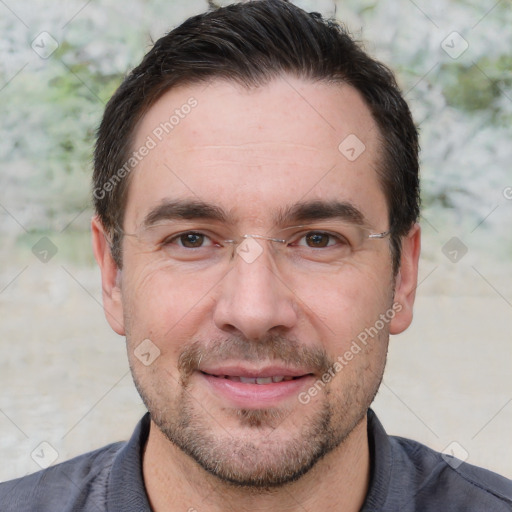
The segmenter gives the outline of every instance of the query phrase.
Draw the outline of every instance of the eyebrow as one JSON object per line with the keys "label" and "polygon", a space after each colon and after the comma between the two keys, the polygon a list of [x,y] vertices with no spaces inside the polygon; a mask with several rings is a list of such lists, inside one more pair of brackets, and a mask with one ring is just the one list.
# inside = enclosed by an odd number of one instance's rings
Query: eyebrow
{"label": "eyebrow", "polygon": [[[317,200],[313,201],[300,202],[279,210],[275,218],[276,224],[281,226],[293,223],[304,223],[313,221],[334,219],[352,222],[357,225],[366,226],[367,222],[364,215],[354,204],[344,201],[324,201]],[[206,220],[226,223],[230,216],[219,206],[199,200],[164,200],[157,206],[150,210],[143,220],[143,226],[147,228],[153,226],[159,222],[170,220]]]}
{"label": "eyebrow", "polygon": [[339,220],[348,221],[357,225],[364,226],[368,224],[364,215],[354,204],[344,201],[325,201],[315,200],[317,201],[300,202],[282,210],[278,215],[278,223],[282,225],[294,222],[302,223],[320,220]]}
{"label": "eyebrow", "polygon": [[143,226],[146,228],[150,227],[161,221],[170,220],[192,220],[199,219],[216,221],[221,222],[226,222],[227,216],[223,209],[212,204],[197,200],[164,200],[157,206],[150,210],[143,220]]}

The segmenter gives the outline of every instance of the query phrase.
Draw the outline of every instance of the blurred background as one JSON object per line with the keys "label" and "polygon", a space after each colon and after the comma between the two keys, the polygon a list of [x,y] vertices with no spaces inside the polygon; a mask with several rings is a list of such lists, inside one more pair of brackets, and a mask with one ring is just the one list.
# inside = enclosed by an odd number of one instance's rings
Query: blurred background
{"label": "blurred background", "polygon": [[[144,408],[132,385],[122,339],[111,332],[102,313],[99,274],[92,259],[89,226],[91,215],[90,185],[92,146],[104,106],[127,72],[137,64],[157,39],[189,16],[207,9],[207,0],[66,1],[6,0],[0,2],[0,344],[0,481],[23,475],[110,442],[128,438]],[[369,52],[393,68],[422,134],[423,246],[415,321],[409,331],[392,339],[385,379],[374,406],[389,433],[410,437],[512,478],[512,390],[511,367],[512,271],[512,7],[508,1],[444,0],[296,1],[296,5],[340,19]]]}

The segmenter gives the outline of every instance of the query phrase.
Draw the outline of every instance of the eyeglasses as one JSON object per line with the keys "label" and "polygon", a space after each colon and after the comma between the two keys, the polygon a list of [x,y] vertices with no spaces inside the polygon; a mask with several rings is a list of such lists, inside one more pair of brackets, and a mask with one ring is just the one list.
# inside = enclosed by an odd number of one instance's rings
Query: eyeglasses
{"label": "eyeglasses", "polygon": [[296,267],[307,267],[336,265],[360,257],[364,253],[375,249],[373,241],[384,239],[390,235],[390,231],[377,232],[355,223],[330,220],[288,227],[278,230],[273,235],[249,234],[233,236],[226,226],[200,221],[178,220],[159,223],[140,230],[136,233],[122,233],[138,246],[139,250],[152,258],[156,258],[184,268],[188,265],[214,266],[232,260],[237,254],[247,263],[251,263],[260,257],[267,247],[277,259]]}

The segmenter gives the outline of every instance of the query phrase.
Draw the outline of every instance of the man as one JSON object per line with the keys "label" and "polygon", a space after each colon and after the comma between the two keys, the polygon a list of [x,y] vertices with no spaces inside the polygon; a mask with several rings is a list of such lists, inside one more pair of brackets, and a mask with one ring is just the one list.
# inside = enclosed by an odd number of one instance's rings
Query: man
{"label": "man", "polygon": [[97,214],[92,223],[94,253],[101,269],[105,313],[112,328],[126,339],[133,379],[148,409],[129,442],[114,444],[0,487],[1,511],[110,511],[341,510],[346,511],[511,510],[512,484],[505,478],[467,464],[455,464],[417,442],[387,436],[370,407],[383,376],[389,335],[403,332],[411,323],[420,247],[417,131],[390,71],[364,53],[339,26],[281,0],[267,0],[234,5],[194,17],[158,41],[109,102],[97,137],[93,193]]}

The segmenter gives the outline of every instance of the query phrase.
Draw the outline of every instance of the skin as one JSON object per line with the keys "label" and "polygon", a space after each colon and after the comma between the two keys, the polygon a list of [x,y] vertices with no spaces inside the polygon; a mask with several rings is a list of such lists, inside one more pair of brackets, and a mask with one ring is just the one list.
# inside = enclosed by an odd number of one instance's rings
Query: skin
{"label": "skin", "polygon": [[[92,222],[95,255],[101,269],[105,313],[114,331],[127,337],[127,349],[134,379],[153,418],[143,460],[143,474],[150,501],[154,511],[195,510],[360,510],[368,489],[370,465],[365,414],[380,384],[385,364],[389,334],[399,334],[411,324],[420,246],[419,226],[415,225],[404,239],[399,275],[393,276],[388,239],[368,241],[348,263],[325,265],[313,274],[282,263],[270,242],[259,240],[263,252],[251,264],[237,256],[212,268],[200,262],[173,263],[159,250],[150,250],[141,237],[124,237],[122,270],[114,263],[99,219]],[[166,200],[202,200],[227,212],[230,233],[264,235],[278,231],[276,212],[302,201],[344,201],[356,206],[376,233],[388,229],[388,208],[376,173],[381,157],[379,131],[360,95],[350,86],[313,83],[285,76],[257,89],[247,89],[222,80],[174,89],[162,96],[142,119],[135,135],[134,147],[141,146],[154,129],[193,95],[199,105],[139,163],[132,174],[124,221],[125,233],[140,233],[147,213]],[[395,304],[402,307],[371,342],[346,365],[308,404],[300,403],[295,392],[264,407],[256,400],[236,404],[208,383],[193,361],[186,372],[179,357],[196,347],[210,366],[228,363],[259,370],[272,364],[311,371],[295,391],[305,391],[325,373],[314,354],[331,362],[347,351],[355,337]],[[349,161],[337,148],[349,134],[356,134],[367,148],[355,161]],[[133,352],[147,338],[161,351],[159,357],[146,367]],[[216,471],[205,467],[209,459],[217,462]],[[189,454],[194,440],[202,452]],[[308,462],[308,470],[300,476],[297,469]]]}

